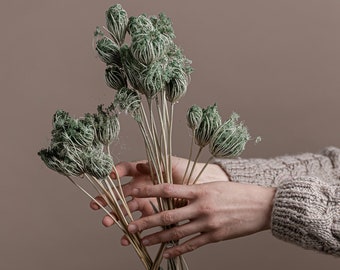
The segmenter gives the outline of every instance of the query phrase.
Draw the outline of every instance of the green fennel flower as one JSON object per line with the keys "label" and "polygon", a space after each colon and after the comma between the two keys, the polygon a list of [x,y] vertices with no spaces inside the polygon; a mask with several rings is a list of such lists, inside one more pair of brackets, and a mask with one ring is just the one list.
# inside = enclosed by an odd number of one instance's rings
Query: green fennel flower
{"label": "green fennel flower", "polygon": [[187,90],[188,83],[188,77],[187,75],[180,65],[180,64],[175,61],[173,61],[169,63],[168,68],[168,73],[169,79],[167,83],[166,84],[166,96],[168,101],[172,103],[174,103],[178,101],[182,96],[184,96]]}
{"label": "green fennel flower", "polygon": [[144,95],[149,99],[151,99],[155,97],[160,91],[164,89],[165,85],[164,67],[162,62],[160,61],[156,61],[146,68],[142,74],[144,81],[143,79]]}
{"label": "green fennel flower", "polygon": [[196,105],[193,105],[188,109],[186,117],[187,119],[187,124],[189,128],[193,130],[193,131],[197,129],[200,124],[202,120],[203,113],[202,108]]}
{"label": "green fennel flower", "polygon": [[107,28],[115,42],[120,46],[123,44],[125,37],[127,29],[128,21],[128,17],[127,13],[122,7],[120,4],[116,4],[108,9],[106,12],[106,20]]}
{"label": "green fennel flower", "polygon": [[107,67],[105,71],[105,80],[107,85],[112,88],[116,90],[118,90],[122,88],[127,86],[127,81],[123,72],[122,73],[122,69],[115,65],[113,65],[108,67]]}
{"label": "green fennel flower", "polygon": [[146,33],[137,35],[132,37],[131,47],[131,52],[135,58],[137,60],[143,64],[148,65],[155,61],[163,56],[169,44],[169,38],[162,34],[157,30],[153,30]]}
{"label": "green fennel flower", "polygon": [[142,35],[149,32],[149,31],[153,31],[155,29],[150,19],[144,14],[143,14],[136,17],[132,16],[129,18],[128,23],[127,29],[131,36],[132,37],[134,37],[138,35]]}
{"label": "green fennel flower", "polygon": [[107,109],[105,110],[103,109],[103,105],[99,105],[97,109],[97,114],[93,114],[95,128],[96,130],[96,139],[101,143],[106,146],[112,143],[113,140],[117,138],[120,130],[120,125],[118,119],[118,118],[115,113],[113,113]]}
{"label": "green fennel flower", "polygon": [[101,148],[90,147],[85,150],[83,154],[84,156],[84,160],[85,172],[97,178],[98,179],[103,179],[108,176],[111,172],[113,167],[113,161],[111,157],[107,154],[105,154]]}
{"label": "green fennel flower", "polygon": [[135,91],[131,89],[125,87],[123,88],[122,88],[116,93],[114,101],[114,105],[119,107],[120,110],[125,112],[133,116],[136,114],[139,109],[141,105],[141,99],[139,94]]}
{"label": "green fennel flower", "polygon": [[150,17],[150,19],[154,27],[161,33],[171,39],[174,39],[175,37],[174,30],[172,24],[171,19],[164,14],[165,13],[161,13],[157,16],[159,17],[154,16]]}
{"label": "green fennel flower", "polygon": [[115,65],[119,66],[123,65],[121,63],[119,47],[114,43],[113,44],[112,40],[107,37],[104,36],[96,41],[96,46],[95,48],[100,58],[105,64],[110,65]]}
{"label": "green fennel flower", "polygon": [[142,72],[146,69],[146,66],[135,59],[127,45],[123,45],[121,48],[121,54],[124,70],[129,81],[132,87],[136,90],[143,94],[144,94],[144,89],[142,80],[141,76]]}
{"label": "green fennel flower", "polygon": [[221,118],[217,110],[217,106],[216,104],[212,106],[209,106],[205,109],[203,109],[202,118],[200,125],[197,128],[195,134],[195,138],[196,144],[202,147],[206,146],[210,141],[212,136],[216,130],[221,124]]}
{"label": "green fennel flower", "polygon": [[241,123],[237,123],[238,116],[237,114],[233,114],[228,121],[224,123],[216,130],[211,139],[209,146],[209,150],[212,155],[217,158],[221,158],[234,157],[239,155],[245,148],[246,143],[250,140],[250,136],[246,127]]}

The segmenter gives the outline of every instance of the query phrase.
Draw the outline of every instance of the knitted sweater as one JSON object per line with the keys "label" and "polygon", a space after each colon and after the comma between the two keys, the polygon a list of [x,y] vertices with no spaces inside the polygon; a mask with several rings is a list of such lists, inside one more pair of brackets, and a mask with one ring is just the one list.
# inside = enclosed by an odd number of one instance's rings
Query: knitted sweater
{"label": "knitted sweater", "polygon": [[214,161],[221,166],[227,173],[230,177],[231,181],[254,184],[277,188],[272,212],[271,227],[272,234],[276,237],[285,241],[291,242],[307,249],[312,249],[338,256],[340,256],[340,149],[333,147],[325,148],[321,154],[306,153],[293,156],[284,156],[271,159],[250,159],[218,160]]}

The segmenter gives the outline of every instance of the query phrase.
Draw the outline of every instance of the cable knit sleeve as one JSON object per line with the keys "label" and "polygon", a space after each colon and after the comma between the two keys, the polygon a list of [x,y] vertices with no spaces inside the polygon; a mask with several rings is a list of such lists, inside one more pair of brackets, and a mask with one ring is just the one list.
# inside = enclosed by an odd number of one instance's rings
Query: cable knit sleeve
{"label": "cable knit sleeve", "polygon": [[335,255],[340,257],[340,149],[333,147],[328,147],[320,154],[312,154],[308,153],[299,155],[278,157],[273,159],[247,159],[225,160],[216,160],[216,163],[220,165],[227,173],[232,181],[238,182],[258,184],[258,185],[276,187],[277,189],[274,201],[271,224],[271,229],[274,236],[285,241],[291,242],[308,249],[312,249]]}

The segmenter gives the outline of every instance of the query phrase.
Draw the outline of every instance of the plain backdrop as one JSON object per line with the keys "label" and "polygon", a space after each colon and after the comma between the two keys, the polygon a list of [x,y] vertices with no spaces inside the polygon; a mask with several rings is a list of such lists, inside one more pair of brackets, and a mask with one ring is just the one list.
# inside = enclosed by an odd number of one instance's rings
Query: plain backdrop
{"label": "plain backdrop", "polygon": [[[1,31],[0,54],[1,120],[0,241],[0,269],[4,270],[143,269],[133,249],[120,247],[119,241],[121,234],[117,228],[104,228],[101,224],[102,213],[94,213],[88,206],[89,200],[62,176],[46,168],[36,153],[49,143],[52,115],[59,107],[78,117],[87,112],[93,112],[100,103],[109,104],[115,94],[104,83],[104,66],[95,55],[92,46],[92,37],[95,26],[105,24],[104,13],[115,1],[47,0],[32,0],[28,1],[0,0],[0,27]],[[173,21],[177,42],[192,61],[195,70],[186,96],[175,106],[174,155],[187,157],[190,140],[184,114],[191,104],[206,106],[216,103],[225,120],[233,110],[240,114],[254,137],[261,136],[263,140],[259,145],[249,144],[242,158],[255,157],[268,158],[281,155],[320,151],[328,145],[339,146],[340,124],[339,120],[340,82],[340,0],[236,0],[216,1],[189,0],[185,1],[122,0],[121,3],[130,15],[166,13]],[[243,238],[208,245],[185,256],[191,269],[277,269],[339,269],[340,261],[334,257],[317,253],[277,240],[267,231]],[[131,120],[123,115],[121,119],[122,131],[119,140],[113,148],[116,163],[122,160],[138,160],[145,157],[138,129]],[[209,156],[205,152],[202,161]]]}

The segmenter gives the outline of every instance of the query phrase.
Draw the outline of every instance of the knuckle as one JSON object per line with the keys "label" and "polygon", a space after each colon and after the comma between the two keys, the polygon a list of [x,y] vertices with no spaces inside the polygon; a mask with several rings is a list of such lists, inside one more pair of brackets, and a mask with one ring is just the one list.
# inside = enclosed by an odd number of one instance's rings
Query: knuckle
{"label": "knuckle", "polygon": [[209,219],[208,220],[207,225],[207,229],[210,230],[215,230],[219,228],[220,226],[220,222],[217,220],[213,218]]}
{"label": "knuckle", "polygon": [[161,221],[163,225],[169,225],[173,223],[174,219],[173,215],[168,212],[165,212],[161,214]]}
{"label": "knuckle", "polygon": [[185,235],[183,231],[177,228],[173,228],[171,233],[170,236],[172,240],[178,240],[184,237]]}
{"label": "knuckle", "polygon": [[173,189],[171,185],[169,184],[164,184],[163,191],[164,192],[162,192],[164,196],[171,196]]}
{"label": "knuckle", "polygon": [[148,217],[146,217],[144,218],[139,220],[138,224],[137,222],[136,225],[137,227],[140,232],[144,230],[149,228],[150,221]]}
{"label": "knuckle", "polygon": [[188,243],[184,245],[183,244],[183,248],[181,248],[182,253],[191,252],[195,250],[196,248],[197,250],[197,246],[193,244]]}
{"label": "knuckle", "polygon": [[212,207],[206,204],[204,205],[203,205],[200,207],[200,211],[202,215],[207,216],[211,215],[213,212],[213,211]]}

